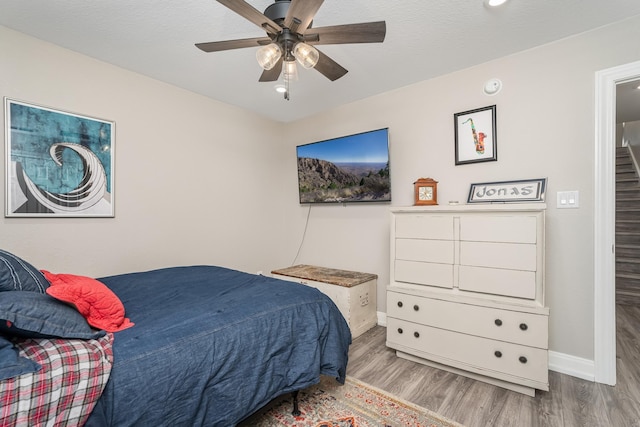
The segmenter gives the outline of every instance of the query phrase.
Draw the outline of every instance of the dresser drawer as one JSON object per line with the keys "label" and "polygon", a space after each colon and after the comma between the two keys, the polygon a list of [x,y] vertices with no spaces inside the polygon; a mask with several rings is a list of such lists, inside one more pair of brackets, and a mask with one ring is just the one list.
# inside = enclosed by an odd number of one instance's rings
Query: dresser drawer
{"label": "dresser drawer", "polygon": [[433,215],[408,214],[395,216],[395,238],[435,239],[433,240],[452,240],[454,237],[454,226],[453,215]]}
{"label": "dresser drawer", "polygon": [[389,318],[387,326],[387,343],[390,347],[409,352],[418,356],[438,362],[447,364],[471,371],[506,379],[504,375],[521,378],[545,384],[548,384],[548,354],[547,350],[499,341],[427,326],[397,319]]}
{"label": "dresser drawer", "polygon": [[396,281],[401,282],[440,287],[445,288],[453,288],[454,280],[454,266],[451,264],[443,264],[400,260],[396,260],[394,264],[394,276]]}
{"label": "dresser drawer", "polygon": [[535,244],[537,241],[537,218],[534,216],[505,216],[507,215],[483,216],[470,215],[460,217],[460,240],[467,241],[475,241],[517,243],[526,243]]}
{"label": "dresser drawer", "polygon": [[548,349],[548,316],[543,314],[535,314],[467,304],[410,295],[389,291],[387,295],[387,313],[388,317],[471,335],[544,349]]}
{"label": "dresser drawer", "polygon": [[434,263],[454,264],[454,242],[450,240],[412,239],[396,239],[395,250],[396,251],[395,258],[400,260],[419,261]]}
{"label": "dresser drawer", "polygon": [[530,244],[498,243],[478,242],[472,242],[460,241],[460,265],[500,268],[507,269],[531,271],[535,271],[537,267],[537,246]]}
{"label": "dresser drawer", "polygon": [[534,300],[536,297],[536,273],[532,271],[528,271],[488,268],[465,266],[459,266],[458,286],[460,290],[513,297]]}

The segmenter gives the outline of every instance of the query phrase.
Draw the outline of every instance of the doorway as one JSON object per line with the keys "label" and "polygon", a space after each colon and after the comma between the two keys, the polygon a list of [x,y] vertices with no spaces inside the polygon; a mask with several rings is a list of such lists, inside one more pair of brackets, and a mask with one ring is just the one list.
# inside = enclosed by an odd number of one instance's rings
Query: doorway
{"label": "doorway", "polygon": [[595,116],[596,147],[595,151],[594,236],[594,374],[596,382],[612,385],[616,385],[616,332],[615,299],[615,179],[616,85],[640,78],[640,61],[596,72]]}

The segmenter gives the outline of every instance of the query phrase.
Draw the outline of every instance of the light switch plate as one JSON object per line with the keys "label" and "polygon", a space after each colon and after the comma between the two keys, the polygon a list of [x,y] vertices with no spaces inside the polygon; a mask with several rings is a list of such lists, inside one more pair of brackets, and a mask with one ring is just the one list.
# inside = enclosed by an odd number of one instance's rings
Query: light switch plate
{"label": "light switch plate", "polygon": [[557,209],[579,208],[579,191],[562,191],[557,193]]}

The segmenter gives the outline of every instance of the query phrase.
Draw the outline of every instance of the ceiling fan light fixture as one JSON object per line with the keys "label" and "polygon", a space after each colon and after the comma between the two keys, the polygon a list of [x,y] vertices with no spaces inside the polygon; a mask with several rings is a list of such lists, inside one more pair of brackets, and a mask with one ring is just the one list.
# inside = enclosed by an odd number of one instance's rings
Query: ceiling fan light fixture
{"label": "ceiling fan light fixture", "polygon": [[319,53],[317,49],[310,45],[303,42],[299,42],[294,45],[293,54],[296,59],[304,68],[309,69],[314,67],[318,63],[319,57]]}
{"label": "ceiling fan light fixture", "polygon": [[274,43],[271,43],[258,49],[256,53],[256,58],[259,64],[263,69],[267,70],[271,70],[278,62],[282,55],[282,50],[278,44]]}

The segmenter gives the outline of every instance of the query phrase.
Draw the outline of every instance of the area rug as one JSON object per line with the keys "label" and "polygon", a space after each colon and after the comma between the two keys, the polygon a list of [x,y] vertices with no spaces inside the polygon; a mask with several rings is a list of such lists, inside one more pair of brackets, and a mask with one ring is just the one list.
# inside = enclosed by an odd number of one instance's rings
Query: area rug
{"label": "area rug", "polygon": [[267,427],[286,426],[307,427],[462,427],[462,425],[442,417],[428,410],[401,399],[353,378],[347,378],[345,385],[340,385],[332,378],[323,377],[319,384],[302,391],[298,394],[300,416],[292,416],[293,403],[291,394],[278,398],[239,426]]}

